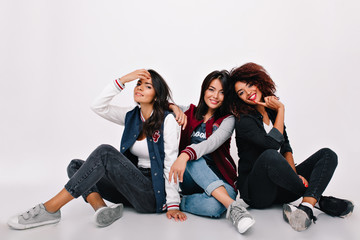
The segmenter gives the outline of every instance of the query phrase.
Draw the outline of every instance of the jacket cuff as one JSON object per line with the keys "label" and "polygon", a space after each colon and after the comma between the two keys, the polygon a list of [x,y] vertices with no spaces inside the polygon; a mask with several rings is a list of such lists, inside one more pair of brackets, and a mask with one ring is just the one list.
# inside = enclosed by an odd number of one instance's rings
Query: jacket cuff
{"label": "jacket cuff", "polygon": [[287,143],[283,144],[282,148],[280,149],[280,153],[283,154],[287,152],[293,153],[292,149],[289,144],[285,144]]}
{"label": "jacket cuff", "polygon": [[122,91],[125,87],[125,86],[120,80],[120,78],[116,79],[115,78],[114,83],[115,85],[118,90]]}
{"label": "jacket cuff", "polygon": [[179,203],[171,203],[167,205],[167,210],[180,210],[179,205]]}
{"label": "jacket cuff", "polygon": [[189,156],[189,160],[193,160],[197,159],[197,157],[196,153],[194,149],[190,147],[186,147],[185,149],[180,152],[183,153],[184,153],[188,155]]}
{"label": "jacket cuff", "polygon": [[269,136],[276,140],[277,142],[282,143],[286,140],[285,139],[283,135],[284,134],[281,134],[279,130],[273,127],[270,131],[268,135]]}

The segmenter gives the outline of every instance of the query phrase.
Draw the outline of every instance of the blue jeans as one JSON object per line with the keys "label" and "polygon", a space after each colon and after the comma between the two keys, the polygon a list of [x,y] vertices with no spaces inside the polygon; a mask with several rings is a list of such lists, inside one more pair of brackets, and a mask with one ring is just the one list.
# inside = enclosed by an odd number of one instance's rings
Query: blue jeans
{"label": "blue jeans", "polygon": [[[337,165],[337,155],[331,150],[327,148],[323,148],[311,156],[296,167],[297,175],[292,169],[284,157],[275,150],[267,150],[262,153],[257,160],[245,183],[248,190],[248,199],[244,199],[252,208],[265,208],[270,206],[275,203],[286,203],[294,201],[301,197],[312,197],[318,200],[321,196],[331,179]],[[304,177],[308,182],[308,188],[305,187],[298,174]]]}
{"label": "blue jeans", "polygon": [[206,160],[203,158],[199,158],[199,159],[188,162],[184,174],[183,181],[180,185],[182,190],[183,195],[180,206],[181,210],[183,211],[202,216],[205,216],[217,218],[221,216],[226,210],[225,206],[223,205],[213,197],[212,198],[211,194],[214,190],[221,186],[225,187],[230,197],[234,199],[236,198],[236,192],[233,187],[226,182],[220,179],[210,168],[206,163]]}
{"label": "blue jeans", "polygon": [[75,198],[82,195],[85,200],[90,193],[95,192],[99,193],[105,199],[114,203],[122,203],[133,206],[137,212],[152,213],[156,211],[156,201],[151,179],[151,173],[150,169],[138,169],[134,164],[115,148],[109,145],[101,145],[89,155],[86,161],[76,159],[71,161],[67,169],[68,175],[70,179],[64,188]]}

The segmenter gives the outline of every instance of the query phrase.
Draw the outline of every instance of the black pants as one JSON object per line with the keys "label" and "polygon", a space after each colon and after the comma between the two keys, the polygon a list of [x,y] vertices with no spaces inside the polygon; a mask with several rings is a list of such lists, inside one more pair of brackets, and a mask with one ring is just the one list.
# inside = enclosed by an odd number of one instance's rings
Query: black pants
{"label": "black pants", "polygon": [[151,179],[150,169],[139,169],[128,159],[121,153],[113,147],[109,145],[101,145],[90,154],[86,161],[76,159],[71,161],[67,170],[70,179],[64,188],[75,198],[82,195],[85,200],[90,193],[95,192],[99,193],[104,199],[114,203],[122,203],[133,206],[138,212],[151,213],[156,212],[156,201]]}
{"label": "black pants", "polygon": [[[294,201],[301,197],[312,197],[318,200],[321,196],[331,179],[337,165],[337,156],[331,149],[323,148],[311,156],[296,167],[297,175],[292,169],[284,157],[278,152],[274,150],[267,150],[262,153],[257,160],[245,183],[248,188],[248,199],[244,199],[252,208],[265,208],[270,206],[275,203],[286,203]],[[309,183],[307,189],[298,175],[303,176]]]}

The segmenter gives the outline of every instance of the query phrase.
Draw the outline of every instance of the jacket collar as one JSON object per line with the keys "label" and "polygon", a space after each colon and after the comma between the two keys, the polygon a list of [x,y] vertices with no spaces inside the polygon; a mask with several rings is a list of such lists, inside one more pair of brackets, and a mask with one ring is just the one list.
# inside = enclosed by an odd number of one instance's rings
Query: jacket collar
{"label": "jacket collar", "polygon": [[[139,105],[140,113],[140,118],[142,122],[145,122],[146,120],[142,113],[141,108]],[[154,111],[153,109],[150,115],[150,117],[151,117]]]}

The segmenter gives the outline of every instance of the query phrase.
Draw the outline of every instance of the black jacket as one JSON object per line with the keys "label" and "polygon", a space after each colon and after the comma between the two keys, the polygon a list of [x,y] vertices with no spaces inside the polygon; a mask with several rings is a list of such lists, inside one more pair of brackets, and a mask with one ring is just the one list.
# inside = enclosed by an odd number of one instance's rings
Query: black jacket
{"label": "black jacket", "polygon": [[[236,185],[240,192],[241,198],[247,199],[247,184],[244,184],[255,163],[260,155],[267,149],[271,149],[280,150],[281,155],[287,152],[293,152],[289,142],[285,128],[282,135],[275,127],[268,133],[264,130],[262,115],[257,111],[254,113],[241,115],[240,118],[236,120],[235,128],[236,132],[236,143],[238,151],[239,160],[238,165],[238,179]],[[266,108],[270,121],[274,124],[277,112]]]}

